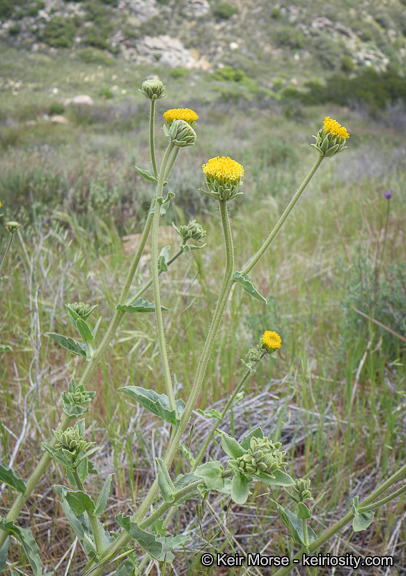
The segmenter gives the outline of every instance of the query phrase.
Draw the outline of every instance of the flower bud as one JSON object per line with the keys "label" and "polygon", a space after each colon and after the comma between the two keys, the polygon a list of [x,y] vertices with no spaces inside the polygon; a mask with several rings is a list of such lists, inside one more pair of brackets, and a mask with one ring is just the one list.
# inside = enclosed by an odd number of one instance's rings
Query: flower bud
{"label": "flower bud", "polygon": [[79,317],[83,319],[87,319],[93,310],[95,308],[88,304],[81,302],[75,302],[69,305],[69,306]]}
{"label": "flower bud", "polygon": [[172,223],[172,225],[176,231],[182,238],[186,242],[189,238],[195,241],[199,241],[206,237],[207,233],[205,229],[199,224],[195,220],[191,220],[187,225],[182,225],[178,227]]}
{"label": "flower bud", "polygon": [[299,499],[300,502],[303,502],[305,500],[313,500],[310,489],[310,479],[304,480],[306,479],[297,479],[295,482],[295,487],[294,485],[293,490],[296,494]]}
{"label": "flower bud", "polygon": [[77,426],[68,428],[63,432],[53,431],[57,441],[54,446],[55,450],[61,451],[73,461],[76,459],[79,453],[87,450],[96,444],[94,442],[88,443],[83,438],[78,427]]}
{"label": "flower bud", "polygon": [[164,98],[166,96],[165,91],[165,87],[161,81],[156,79],[150,79],[152,80],[147,80],[143,82],[140,92],[147,98],[154,101],[158,99]]}
{"label": "flower bud", "polygon": [[10,221],[5,224],[7,232],[11,235],[14,235],[20,227],[21,226],[18,222],[14,221]]}
{"label": "flower bud", "polygon": [[329,117],[325,117],[323,128],[319,130],[317,136],[312,136],[316,139],[316,143],[311,145],[316,148],[323,157],[331,157],[335,154],[347,148],[345,145],[349,135],[345,127],[341,126],[338,122]]}
{"label": "flower bud", "polygon": [[257,474],[264,473],[271,475],[276,470],[282,469],[287,465],[283,462],[286,453],[279,450],[281,443],[274,443],[266,437],[261,439],[260,438],[252,437],[250,443],[250,447],[247,453],[236,460],[239,472],[248,476],[252,476]]}
{"label": "flower bud", "polygon": [[191,146],[195,144],[197,136],[194,130],[186,121],[182,120],[174,120],[169,126],[165,124],[163,128],[167,137],[171,139],[172,143],[176,146],[181,147]]}

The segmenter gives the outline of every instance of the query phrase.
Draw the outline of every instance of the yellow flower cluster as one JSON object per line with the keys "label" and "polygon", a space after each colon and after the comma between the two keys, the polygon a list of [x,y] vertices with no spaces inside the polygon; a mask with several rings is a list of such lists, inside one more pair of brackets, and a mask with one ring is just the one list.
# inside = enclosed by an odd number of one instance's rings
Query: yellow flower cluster
{"label": "yellow flower cluster", "polygon": [[205,164],[202,167],[206,176],[231,182],[238,182],[244,174],[243,166],[228,157],[216,157],[211,159]]}
{"label": "yellow flower cluster", "polygon": [[348,139],[349,138],[349,134],[344,126],[342,126],[335,120],[329,117],[325,117],[324,124],[324,130],[336,136],[338,136],[344,139]]}
{"label": "yellow flower cluster", "polygon": [[183,120],[192,125],[199,117],[193,110],[185,108],[185,109],[179,108],[181,109],[171,109],[165,112],[163,115],[166,121],[169,123],[175,120]]}
{"label": "yellow flower cluster", "polygon": [[282,341],[280,337],[276,332],[272,331],[265,331],[263,337],[262,342],[263,348],[270,352],[274,351],[280,348],[282,343]]}

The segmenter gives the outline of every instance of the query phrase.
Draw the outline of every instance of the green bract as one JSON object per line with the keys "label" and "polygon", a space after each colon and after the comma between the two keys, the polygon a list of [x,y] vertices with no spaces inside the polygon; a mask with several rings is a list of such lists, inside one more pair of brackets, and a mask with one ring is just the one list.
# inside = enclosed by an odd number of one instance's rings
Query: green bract
{"label": "green bract", "polygon": [[164,124],[163,129],[165,134],[175,146],[180,147],[194,146],[197,137],[196,133],[192,127],[186,121],[182,120],[174,120],[169,126]]}

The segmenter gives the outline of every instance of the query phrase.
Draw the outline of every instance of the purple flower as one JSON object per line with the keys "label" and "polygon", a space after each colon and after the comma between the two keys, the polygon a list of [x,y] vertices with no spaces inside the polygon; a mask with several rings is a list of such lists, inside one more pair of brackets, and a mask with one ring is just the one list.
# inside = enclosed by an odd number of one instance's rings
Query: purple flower
{"label": "purple flower", "polygon": [[390,188],[389,192],[386,193],[386,192],[383,193],[386,199],[390,200],[392,196],[393,192],[392,188],[391,190]]}

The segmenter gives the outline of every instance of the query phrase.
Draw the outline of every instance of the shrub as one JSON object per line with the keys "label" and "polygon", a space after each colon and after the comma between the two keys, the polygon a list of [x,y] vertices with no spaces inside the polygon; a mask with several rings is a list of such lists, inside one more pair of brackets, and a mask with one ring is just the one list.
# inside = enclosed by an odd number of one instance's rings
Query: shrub
{"label": "shrub", "polygon": [[20,25],[17,23],[11,25],[8,31],[11,36],[15,36],[18,35],[21,29]]}
{"label": "shrub", "polygon": [[211,80],[227,81],[239,83],[247,88],[251,92],[258,92],[258,87],[255,82],[255,80],[247,76],[244,71],[240,69],[236,70],[231,66],[225,66],[222,68],[220,68],[210,75]]}
{"label": "shrub", "polygon": [[86,35],[83,40],[83,43],[98,49],[103,50],[107,49],[109,45],[106,40],[106,36],[98,29],[92,28]]}
{"label": "shrub", "polygon": [[9,18],[12,14],[14,10],[14,6],[12,1],[10,0],[0,0],[0,19],[5,19]]}
{"label": "shrub", "polygon": [[178,67],[174,67],[169,73],[169,77],[176,79],[178,79],[182,78],[187,74],[188,70],[186,68]]}
{"label": "shrub", "polygon": [[355,69],[355,65],[352,59],[349,55],[345,55],[342,57],[341,64],[341,70],[344,72],[351,72]]}
{"label": "shrub", "polygon": [[55,115],[60,115],[64,113],[65,112],[65,108],[63,104],[59,102],[52,102],[49,108],[49,110],[48,112],[50,116]]}
{"label": "shrub", "polygon": [[217,18],[226,20],[238,12],[238,8],[229,2],[225,1],[221,1],[212,7],[212,14]]}
{"label": "shrub", "polygon": [[301,31],[296,28],[288,26],[282,26],[278,28],[276,36],[278,41],[279,45],[288,47],[292,49],[301,49],[307,44],[308,40],[306,36]]}
{"label": "shrub", "polygon": [[113,93],[110,88],[109,88],[105,87],[107,88],[102,88],[100,89],[98,95],[106,99],[113,99],[114,97]]}
{"label": "shrub", "polygon": [[326,33],[317,39],[315,44],[317,52],[318,57],[321,63],[325,68],[330,70],[334,70],[338,68],[341,62],[343,51],[341,46],[335,41]]}
{"label": "shrub", "polygon": [[107,55],[102,51],[97,49],[91,48],[85,48],[78,51],[77,54],[80,59],[86,63],[94,63],[98,64],[111,65],[113,64],[113,60]]}
{"label": "shrub", "polygon": [[54,16],[46,24],[43,33],[43,39],[45,43],[53,47],[63,47],[70,48],[73,44],[76,31],[76,27],[73,18]]}
{"label": "shrub", "polygon": [[280,19],[281,17],[281,10],[278,8],[274,8],[271,14],[271,17],[274,19]]}

